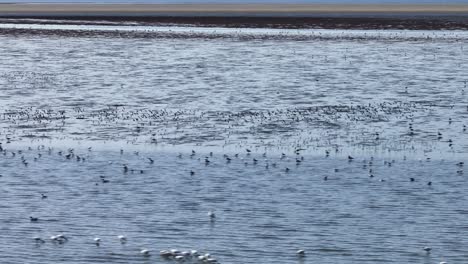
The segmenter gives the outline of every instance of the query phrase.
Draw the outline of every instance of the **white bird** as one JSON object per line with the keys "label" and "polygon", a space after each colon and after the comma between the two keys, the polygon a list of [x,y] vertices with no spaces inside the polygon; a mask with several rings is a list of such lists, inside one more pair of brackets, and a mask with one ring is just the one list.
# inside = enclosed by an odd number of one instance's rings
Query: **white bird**
{"label": "white bird", "polygon": [[170,252],[174,255],[180,254],[181,252],[179,250],[175,249],[171,249]]}
{"label": "white bird", "polygon": [[211,258],[207,258],[206,257],[205,262],[210,263],[217,263],[218,262],[215,258],[209,257]]}
{"label": "white bird", "polygon": [[119,235],[118,238],[119,239],[121,243],[126,243],[127,239],[124,235]]}
{"label": "white bird", "polygon": [[67,240],[68,242],[68,238],[62,234],[58,234],[60,235],[51,236],[50,239],[55,242],[62,243],[66,242]]}
{"label": "white bird", "polygon": [[145,256],[150,256],[150,251],[148,249],[144,248],[140,251],[140,255],[141,254]]}
{"label": "white bird", "polygon": [[305,251],[301,249],[302,250],[299,250],[295,253],[298,253],[296,254],[302,257],[305,256]]}
{"label": "white bird", "polygon": [[448,263],[443,261],[438,264],[446,264]]}
{"label": "white bird", "polygon": [[99,245],[101,240],[100,238],[96,237],[95,239],[94,237],[94,241],[96,245]]}
{"label": "white bird", "polygon": [[176,256],[173,258],[177,261],[183,261],[184,260],[184,256],[178,255],[180,256]]}
{"label": "white bird", "polygon": [[160,251],[160,256],[167,258],[172,257],[173,255],[173,253],[167,250],[164,250]]}
{"label": "white bird", "polygon": [[58,240],[59,239],[68,240],[68,238],[62,234],[60,234],[56,236]]}

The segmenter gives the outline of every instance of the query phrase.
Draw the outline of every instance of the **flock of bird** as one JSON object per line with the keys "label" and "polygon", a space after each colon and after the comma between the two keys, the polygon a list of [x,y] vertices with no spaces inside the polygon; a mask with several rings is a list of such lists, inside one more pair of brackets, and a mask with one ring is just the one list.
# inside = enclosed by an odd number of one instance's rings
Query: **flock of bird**
{"label": "flock of bird", "polygon": [[[403,141],[410,142],[419,138],[446,145],[452,150],[464,147],[463,137],[452,137],[453,134],[466,134],[466,125],[452,116],[446,121],[449,129],[428,130],[414,120],[435,109],[429,104],[406,101],[394,101],[354,105],[337,104],[308,107],[294,107],[265,110],[214,111],[128,108],[123,105],[113,105],[98,109],[89,109],[78,107],[62,109],[54,108],[17,107],[0,112],[1,134],[5,136],[5,141],[0,143],[0,154],[19,160],[27,168],[33,162],[40,162],[46,154],[60,156],[63,162],[88,162],[89,156],[73,149],[59,150],[42,145],[37,148],[38,152],[32,158],[25,155],[33,151],[32,146],[25,150],[9,149],[6,145],[25,138],[38,139],[59,138],[63,135],[79,134],[85,137],[102,140],[128,140],[132,143],[167,144],[191,144],[195,142],[220,141],[222,146],[235,145],[242,148],[256,141],[261,147],[267,143],[271,146],[296,146],[292,154],[283,153],[274,157],[266,152],[258,154],[249,147],[240,153],[229,153],[200,155],[201,151],[195,150],[188,154],[179,154],[178,158],[198,159],[200,163],[209,166],[214,163],[227,164],[237,162],[245,165],[262,166],[267,170],[276,169],[286,174],[308,161],[301,153],[316,144],[318,138],[326,138],[327,144],[323,147],[325,157],[343,152],[338,144],[330,143],[337,128],[348,136],[360,134],[354,138],[348,138],[347,143],[377,146],[386,142]],[[425,33],[415,36],[407,36],[404,32],[363,34],[312,32],[305,34],[287,32],[265,33],[251,33],[239,31],[222,32],[214,30],[205,32],[192,30],[182,31],[138,30],[58,30],[50,29],[10,28],[0,30],[0,35],[48,35],[72,37],[145,38],[185,38],[252,40],[292,40],[296,41],[345,40],[425,41],[438,40],[465,43],[468,39],[455,33],[437,34]],[[219,263],[219,259],[208,253],[201,253],[197,250],[164,249],[159,252],[159,256],[167,261],[210,263]],[[374,170],[377,162],[371,157],[364,160],[345,154],[348,164],[359,163],[369,178],[377,177]],[[17,77],[39,80],[34,86],[46,87],[48,82],[57,81],[51,76],[30,76],[20,72],[0,77],[10,83]],[[60,232],[47,238],[37,237],[32,238],[38,245],[46,243],[61,244],[69,243],[73,238]],[[366,129],[369,124],[386,123],[388,127],[404,124],[402,130],[395,129],[393,137],[385,128]],[[123,173],[147,173],[140,167],[125,163],[119,165]],[[114,242],[95,237],[89,239],[97,246]],[[306,258],[306,250],[300,249],[289,253],[300,259]],[[464,174],[464,161],[453,164],[458,175]],[[143,247],[137,254],[147,257],[153,256],[153,250]],[[132,239],[120,234],[115,240],[123,244],[130,243]],[[271,135],[288,139],[267,142],[262,139]],[[99,184],[113,184],[106,176],[99,176]],[[216,221],[215,211],[208,211],[207,218],[212,222]],[[32,215],[28,217],[31,223],[41,223],[40,217]],[[126,127],[121,131],[116,130],[109,136],[108,127]],[[142,157],[143,161],[150,164],[156,163],[154,157]],[[384,166],[391,167],[397,162],[391,159],[384,162]],[[413,176],[406,179],[410,183],[422,181]],[[199,172],[193,169],[186,172],[195,177]],[[433,248],[425,247],[421,251],[431,254]],[[400,93],[407,94],[413,92],[406,87]],[[251,141],[242,140],[246,134],[252,136]],[[437,184],[430,181],[424,181],[424,185],[431,186]],[[48,199],[49,194],[41,193],[41,199]],[[328,181],[330,176],[323,176],[323,181]],[[462,106],[464,111],[468,111],[468,106]],[[388,179],[381,178],[378,182],[384,182]],[[430,157],[422,160],[430,163]],[[320,83],[320,78],[315,78],[315,82]],[[135,150],[134,155],[140,156],[139,152]],[[334,172],[339,172],[340,168],[335,168]]]}
{"label": "flock of bird", "polygon": [[466,35],[458,32],[448,32],[440,34],[435,31],[428,33],[423,32],[412,35],[406,31],[387,32],[379,30],[367,32],[351,31],[345,30],[341,31],[311,30],[261,30],[253,31],[242,29],[228,29],[222,30],[207,27],[202,30],[196,30],[190,27],[184,28],[174,29],[162,27],[132,27],[95,27],[91,25],[87,29],[79,28],[71,28],[64,24],[62,29],[52,28],[41,28],[26,25],[7,28],[9,27],[0,28],[0,35],[33,35],[50,36],[77,37],[123,38],[136,38],[143,39],[147,38],[168,39],[232,39],[245,41],[260,40],[282,40],[305,41],[337,40],[363,40],[367,41],[376,40],[399,41],[403,40],[408,41],[417,41],[446,40],[459,42],[466,40]]}
{"label": "flock of bird", "polygon": [[[306,150],[302,148],[295,148],[292,155],[281,153],[279,157],[271,157],[267,152],[260,154],[248,148],[242,153],[226,154],[222,154],[222,160],[227,164],[231,163],[235,159],[246,165],[261,166],[265,166],[266,169],[282,167],[285,174],[295,167],[290,168],[287,164],[293,163],[296,167],[307,161],[301,153]],[[193,261],[203,263],[219,263],[219,260],[208,253],[201,254],[196,250],[189,250],[185,251],[174,249],[162,250],[158,253],[163,259],[172,260],[179,262],[188,261]],[[73,160],[77,162],[86,162],[89,158],[86,153],[78,154],[74,149],[62,150],[58,150],[50,147],[46,148],[43,144],[36,147],[38,152],[33,159],[34,163],[43,158],[43,154],[62,156],[65,163]],[[215,158],[216,154],[210,151],[206,156],[193,149],[188,156],[181,153],[176,156],[180,159],[186,157],[193,159],[197,159],[207,167],[213,162],[219,163],[221,161]],[[29,147],[25,150],[11,150],[0,143],[0,153],[4,156],[8,156],[12,158],[19,156],[22,163],[27,167],[30,161],[24,156],[29,152],[34,152],[33,148]],[[362,160],[362,168],[368,171],[369,177],[373,178],[374,157],[369,157],[371,158]],[[69,237],[63,234],[58,234],[50,237],[50,242],[57,244],[63,244],[69,242]],[[122,169],[124,174],[131,173],[146,173],[138,167],[134,168],[127,164],[122,164]],[[455,164],[458,174],[463,174],[464,161],[461,161]],[[150,257],[152,253],[151,249],[144,248],[138,253],[146,257]],[[347,163],[351,164],[358,162],[359,159],[348,154],[347,159]],[[306,253],[304,249],[300,249],[295,253],[298,258],[302,258],[306,257]],[[209,211],[206,216],[212,221],[216,221],[216,215],[214,211]],[[153,165],[155,160],[151,157],[141,157],[141,160]],[[92,240],[97,247],[106,242],[97,237]],[[38,237],[33,237],[34,241],[39,244],[46,243],[46,239]],[[127,236],[120,235],[116,238],[123,244],[127,243]],[[396,162],[395,160],[384,161],[384,166],[392,167]],[[40,222],[39,218],[34,216],[30,216],[30,222]],[[431,247],[425,247],[424,250],[427,254],[431,253]],[[101,176],[102,183],[110,183],[105,177]],[[331,151],[327,150],[324,154],[326,158],[330,156]],[[45,194],[41,194],[41,199],[46,199],[49,197]],[[134,151],[133,155],[138,156],[142,155],[138,151]],[[197,171],[191,170],[190,175],[194,176]],[[93,152],[92,147],[88,147],[87,152]],[[412,177],[408,180],[413,183],[416,179]],[[121,156],[125,151],[121,148],[120,152]],[[426,158],[425,162],[429,162],[431,158]],[[339,172],[339,168],[335,168],[334,172]],[[329,180],[326,175],[323,180]],[[433,185],[430,181],[426,185]],[[378,181],[385,181],[383,178]],[[442,264],[447,262],[439,262]]]}
{"label": "flock of bird", "polygon": [[[466,134],[466,125],[462,121],[450,118],[447,121],[450,127],[431,131],[424,123],[412,121],[432,110],[430,106],[415,103],[395,102],[383,102],[369,105],[331,105],[282,109],[241,111],[237,112],[192,110],[150,109],[128,109],[124,106],[112,106],[102,109],[96,110],[79,107],[67,110],[39,109],[31,107],[16,109],[6,109],[0,115],[3,125],[3,134],[6,134],[7,142],[24,138],[39,139],[62,139],[66,135],[76,134],[73,139],[89,139],[123,141],[133,144],[178,145],[208,140],[217,142],[223,146],[235,146],[239,147],[255,142],[278,147],[286,147],[292,144],[309,147],[333,145],[339,147],[336,133],[342,133],[341,138],[348,138],[347,142],[362,148],[373,148],[377,147],[394,148],[408,147],[418,142],[430,140],[440,145],[448,146],[451,150],[456,151],[465,148],[465,143],[461,141]],[[377,122],[386,126],[372,127],[365,126]],[[389,130],[385,128],[396,124],[400,129]],[[108,133],[110,127],[119,127],[112,134]],[[402,126],[406,123],[407,127]]]}
{"label": "flock of bird", "polygon": [[[195,261],[201,263],[220,263],[216,258],[209,253],[201,253],[198,251],[193,249],[186,251],[175,249],[169,249],[167,250],[161,250],[159,253],[160,257],[166,260],[174,260],[178,262]],[[50,241],[53,243],[63,244],[69,241],[68,237],[63,234],[58,234],[50,237]],[[142,256],[148,257],[152,256],[152,251],[146,248],[142,248],[139,252]],[[117,237],[118,241],[122,244],[126,244],[128,241],[127,237],[123,235],[118,235]],[[32,239],[37,243],[40,244],[46,243],[46,240],[37,236]],[[103,242],[101,238],[97,237],[93,239],[95,246],[100,246]],[[296,253],[300,256],[304,256],[304,250],[300,250]],[[211,212],[209,212],[208,216],[212,219],[215,215]]]}

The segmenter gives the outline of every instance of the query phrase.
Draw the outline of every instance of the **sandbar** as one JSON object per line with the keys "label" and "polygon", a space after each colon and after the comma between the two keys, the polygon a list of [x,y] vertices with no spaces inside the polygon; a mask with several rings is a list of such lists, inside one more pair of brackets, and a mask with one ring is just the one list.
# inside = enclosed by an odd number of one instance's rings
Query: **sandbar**
{"label": "sandbar", "polygon": [[345,28],[380,29],[468,29],[468,4],[87,4],[79,3],[63,4],[49,3],[27,4],[16,4],[0,4],[0,19],[17,18],[35,18],[55,20],[72,20],[132,22],[151,24],[193,24],[199,26],[249,27],[298,28]]}

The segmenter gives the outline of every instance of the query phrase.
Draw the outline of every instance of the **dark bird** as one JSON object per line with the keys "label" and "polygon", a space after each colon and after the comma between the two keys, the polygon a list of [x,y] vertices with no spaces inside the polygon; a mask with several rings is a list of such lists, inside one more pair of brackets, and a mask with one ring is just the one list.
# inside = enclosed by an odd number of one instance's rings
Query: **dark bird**
{"label": "dark bird", "polygon": [[432,248],[428,247],[424,247],[423,250],[426,251],[427,255],[428,254],[431,252]]}
{"label": "dark bird", "polygon": [[36,241],[34,242],[41,243],[45,243],[45,240],[41,239],[43,238],[37,237],[32,238]]}

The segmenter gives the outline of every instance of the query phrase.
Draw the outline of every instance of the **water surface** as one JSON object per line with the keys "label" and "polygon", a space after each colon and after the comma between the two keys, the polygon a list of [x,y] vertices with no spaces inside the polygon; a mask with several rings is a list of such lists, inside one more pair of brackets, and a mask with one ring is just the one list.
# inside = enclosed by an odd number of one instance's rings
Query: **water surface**
{"label": "water surface", "polygon": [[[0,154],[2,243],[0,253],[4,263],[171,263],[158,257],[158,251],[171,248],[192,249],[211,253],[222,263],[406,263],[465,263],[468,259],[465,231],[467,180],[461,162],[466,161],[468,146],[466,127],[468,104],[466,93],[468,60],[466,31],[375,31],[227,29],[143,27],[13,25],[25,29],[19,35],[5,34],[0,35],[2,62],[0,69],[0,130],[3,150]],[[70,238],[65,244],[53,243],[49,237],[61,233]],[[29,26],[43,31],[54,30],[53,34],[28,34]],[[138,253],[143,247],[152,250],[152,256],[146,258]],[[149,32],[147,37],[131,37],[134,31]],[[299,249],[306,249],[306,258],[298,258],[295,253]],[[206,214],[211,209],[218,215],[213,223]],[[123,246],[116,237],[123,234],[129,238]],[[433,253],[428,255],[421,249],[425,246],[433,247]],[[47,242],[36,244],[33,236],[41,236]],[[93,30],[90,36],[69,33]],[[98,248],[93,241],[96,236],[103,240]],[[39,222],[30,222],[29,216],[39,217]],[[116,33],[131,32],[122,38]],[[41,192],[49,197],[41,200]]]}

